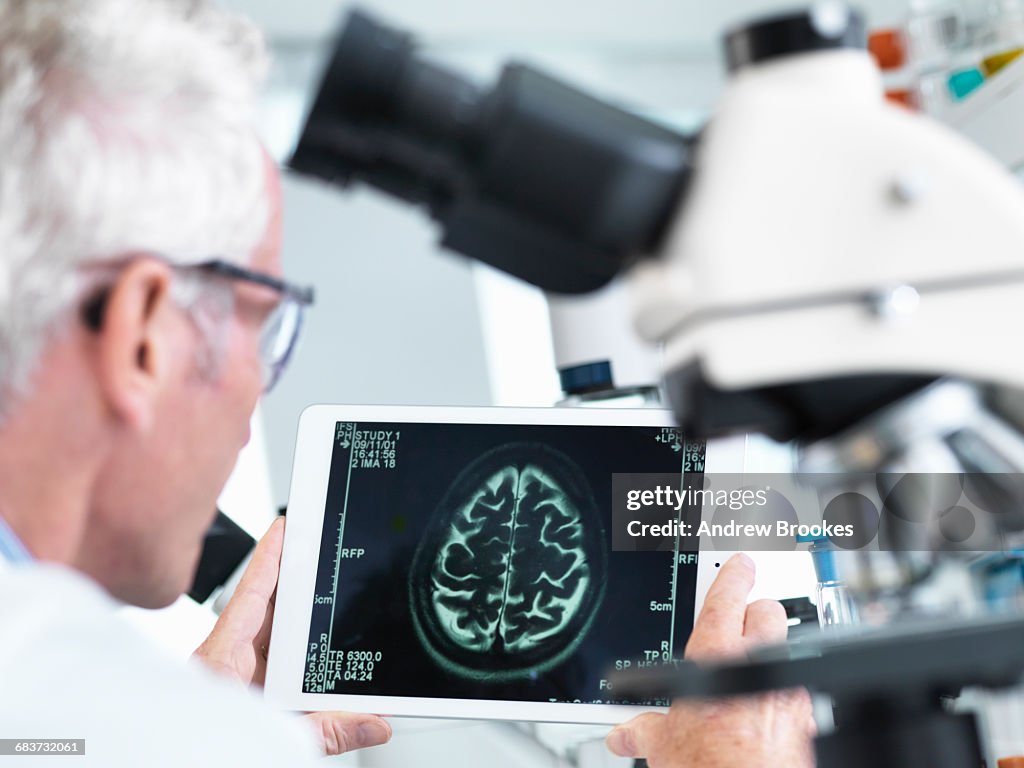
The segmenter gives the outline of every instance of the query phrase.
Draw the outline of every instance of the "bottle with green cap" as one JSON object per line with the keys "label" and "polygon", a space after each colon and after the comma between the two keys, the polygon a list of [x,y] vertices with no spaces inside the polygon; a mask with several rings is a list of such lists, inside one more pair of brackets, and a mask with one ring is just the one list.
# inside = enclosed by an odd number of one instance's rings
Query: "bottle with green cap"
{"label": "bottle with green cap", "polygon": [[965,0],[967,27],[971,50],[976,51],[980,69],[985,78],[990,78],[1017,59],[1024,51],[1024,2],[1020,0]]}
{"label": "bottle with green cap", "polygon": [[965,41],[965,27],[964,10],[959,0],[909,0],[909,15],[905,23],[905,31],[910,63],[916,75],[916,100],[922,110],[929,113],[942,113],[954,102],[949,81],[950,72],[955,68],[954,62],[957,55],[963,48]]}

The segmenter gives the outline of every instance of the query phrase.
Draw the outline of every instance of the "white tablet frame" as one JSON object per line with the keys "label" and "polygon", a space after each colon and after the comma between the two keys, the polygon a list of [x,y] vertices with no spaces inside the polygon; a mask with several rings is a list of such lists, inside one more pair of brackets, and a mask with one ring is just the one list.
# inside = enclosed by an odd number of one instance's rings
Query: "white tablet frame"
{"label": "white tablet frame", "polygon": [[[311,598],[315,591],[317,560],[308,556],[310,552],[319,552],[336,426],[338,422],[508,424],[535,425],[675,427],[671,412],[658,409],[626,409],[470,407],[313,405],[304,410],[300,418],[294,460],[285,537],[265,685],[265,696],[273,705],[293,711],[347,710],[397,716],[607,724],[617,724],[652,708],[635,706],[446,698],[397,697],[356,694],[305,693],[301,691],[308,641]],[[705,467],[707,472],[742,472],[745,448],[744,437],[709,443]],[[698,558],[698,593],[695,597],[695,608],[698,612],[715,571],[715,556]]]}

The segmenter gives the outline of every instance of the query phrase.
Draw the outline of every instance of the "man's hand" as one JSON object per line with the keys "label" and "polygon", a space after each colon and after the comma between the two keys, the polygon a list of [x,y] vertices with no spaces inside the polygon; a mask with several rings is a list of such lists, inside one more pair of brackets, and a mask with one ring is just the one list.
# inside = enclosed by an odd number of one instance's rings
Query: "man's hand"
{"label": "man's hand", "polygon": [[[811,740],[815,730],[808,693],[802,689],[748,697],[705,702],[679,701],[672,706],[668,714],[646,713],[612,730],[606,741],[610,751],[625,757],[646,757],[652,768],[740,768],[773,765],[801,768],[814,766]],[[778,602],[765,600],[745,605],[754,583],[755,571],[753,563],[746,555],[736,555],[722,567],[708,594],[685,651],[687,658],[700,661],[742,656],[751,647],[785,641],[787,626],[785,612]]]}
{"label": "man's hand", "polygon": [[[284,519],[277,519],[255,548],[251,561],[232,597],[209,636],[195,652],[194,656],[215,672],[248,685],[262,686],[265,680],[267,655],[273,618],[283,542]],[[392,730],[385,720],[374,715],[337,712],[323,712],[307,715],[319,736],[321,747],[326,755],[336,755],[355,749],[380,745],[390,740]]]}

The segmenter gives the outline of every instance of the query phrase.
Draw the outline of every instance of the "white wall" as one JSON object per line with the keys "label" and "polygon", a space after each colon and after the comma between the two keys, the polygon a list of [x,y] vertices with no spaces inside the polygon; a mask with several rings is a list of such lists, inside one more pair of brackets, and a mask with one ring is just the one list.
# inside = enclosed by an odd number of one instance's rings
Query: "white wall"
{"label": "white wall", "polygon": [[315,285],[318,294],[302,336],[301,346],[277,389],[263,401],[263,415],[274,496],[280,505],[286,502],[298,415],[307,405],[319,403],[483,405],[491,401],[480,318],[470,268],[460,257],[436,254],[434,229],[413,211],[366,190],[345,195],[306,180],[285,178],[284,270],[292,280]]}
{"label": "white wall", "polygon": [[[519,0],[515,2],[481,2],[477,0],[363,0],[357,4],[396,23],[409,26],[425,37],[446,42],[469,39],[502,45],[513,39],[525,44],[534,41],[562,43],[707,45],[717,41],[720,31],[730,25],[764,13],[810,5],[812,0],[632,0],[557,0]],[[230,0],[226,4],[246,11],[275,37],[305,37],[328,34],[344,10],[357,5],[349,0],[308,0],[286,3],[275,0]],[[853,4],[865,10],[874,25],[892,23],[904,14],[908,3],[902,0],[861,0]]]}

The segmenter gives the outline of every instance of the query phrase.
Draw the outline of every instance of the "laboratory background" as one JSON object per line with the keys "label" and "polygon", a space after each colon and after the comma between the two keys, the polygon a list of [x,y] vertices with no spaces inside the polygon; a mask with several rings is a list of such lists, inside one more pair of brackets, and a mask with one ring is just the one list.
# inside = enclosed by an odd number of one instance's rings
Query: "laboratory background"
{"label": "laboratory background", "polygon": [[[284,173],[284,267],[290,278],[316,287],[318,297],[287,375],[255,413],[252,436],[222,497],[220,508],[255,537],[287,503],[298,416],[314,403],[441,405],[550,406],[565,400],[557,357],[575,354],[552,337],[551,313],[574,311],[571,301],[549,302],[542,292],[488,267],[438,248],[438,231],[426,215],[358,184],[345,194],[306,178]],[[727,80],[722,39],[733,26],[794,7],[778,0],[555,0],[485,3],[462,0],[371,0],[359,6],[383,21],[416,34],[423,54],[487,85],[510,58],[530,63],[598,96],[685,133],[697,133],[712,114]],[[1004,131],[1009,114],[1024,122],[1024,75],[1012,66],[1024,46],[1024,0],[861,0],[890,99],[953,124],[1014,172],[1024,161],[1024,131]],[[331,759],[332,764],[362,766],[446,765],[452,768],[534,766],[598,768],[633,764],[608,753],[603,743],[606,727],[410,719],[395,720],[392,744]],[[334,34],[353,4],[339,0],[222,0],[226,6],[252,17],[265,33],[273,58],[260,119],[265,143],[282,166],[294,148]],[[169,653],[184,659],[206,635],[216,618],[210,609],[186,599],[159,613],[126,608],[124,612]],[[645,404],[658,380],[657,355],[639,342],[614,340],[632,391]],[[628,312],[619,297],[608,295],[609,334],[629,334]],[[1019,95],[1015,112],[985,92],[997,88]],[[995,115],[969,112],[973,100],[982,98]],[[1024,706],[1005,715],[1024,723]],[[765,441],[766,463],[775,449]]]}

